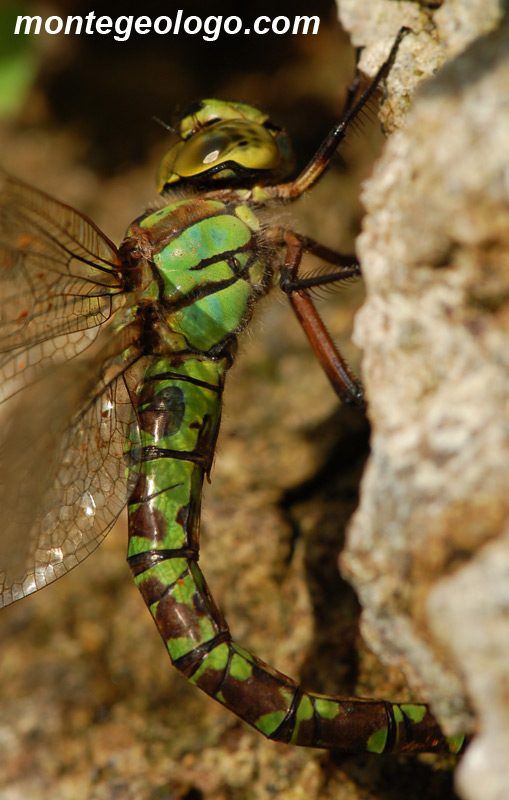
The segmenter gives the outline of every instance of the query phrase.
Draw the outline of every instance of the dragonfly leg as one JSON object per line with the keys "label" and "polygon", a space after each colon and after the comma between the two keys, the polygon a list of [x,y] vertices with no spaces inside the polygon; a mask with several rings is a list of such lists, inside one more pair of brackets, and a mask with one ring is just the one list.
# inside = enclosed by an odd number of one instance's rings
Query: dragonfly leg
{"label": "dragonfly leg", "polygon": [[[360,275],[360,265],[355,256],[344,256],[320,244],[314,240],[300,235],[288,230],[278,230],[273,233],[287,248],[281,272],[280,286],[288,296],[293,309],[309,340],[312,347],[334,390],[343,402],[359,407],[364,407],[364,395],[362,386],[336,347],[307,291],[310,288],[343,280]],[[331,273],[305,278],[299,278],[298,274],[303,252],[310,252],[342,268]]]}
{"label": "dragonfly leg", "polygon": [[354,102],[358,81],[354,81],[348,93],[345,107],[341,119],[331,130],[307,166],[295,180],[269,187],[265,187],[265,194],[270,197],[286,200],[293,200],[300,196],[312,186],[320,177],[328,166],[338,146],[343,139],[350,124],[359,114],[371,98],[375,94],[380,83],[388,74],[392,66],[402,39],[410,32],[408,28],[401,28],[392,46],[388,56],[369,85]]}
{"label": "dragonfly leg", "polygon": [[343,254],[325,246],[312,238],[295,232],[280,228],[277,232],[280,243],[288,247],[288,236],[295,237],[301,244],[303,252],[309,253],[338,268],[328,273],[321,272],[318,274],[303,278],[298,275],[300,261],[293,265],[293,269],[285,264],[281,271],[280,288],[289,295],[298,290],[305,290],[343,281],[361,276],[361,267],[357,256],[353,254]]}

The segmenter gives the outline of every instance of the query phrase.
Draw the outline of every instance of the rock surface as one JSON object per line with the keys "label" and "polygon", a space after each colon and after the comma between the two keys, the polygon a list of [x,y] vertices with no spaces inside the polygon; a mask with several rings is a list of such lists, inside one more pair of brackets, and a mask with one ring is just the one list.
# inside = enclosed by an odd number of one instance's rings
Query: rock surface
{"label": "rock surface", "polygon": [[[401,666],[412,685],[428,698],[447,731],[480,731],[459,767],[457,788],[464,800],[501,800],[507,796],[507,755],[509,751],[508,658],[509,643],[508,540],[509,408],[509,272],[506,264],[509,241],[509,160],[507,144],[509,125],[509,35],[507,26],[496,27],[501,15],[500,3],[444,3],[436,10],[412,3],[394,3],[369,4],[369,20],[361,13],[367,4],[340,2],[340,18],[360,45],[372,40],[376,20],[382,17],[393,36],[403,23],[415,30],[404,40],[389,82],[389,99],[385,106],[389,129],[400,127],[417,80],[445,64],[418,92],[402,129],[392,136],[363,195],[367,213],[358,243],[368,298],[356,320],[355,340],[364,351],[363,372],[369,403],[368,415],[373,426],[372,453],[361,487],[361,503],[350,527],[342,568],[358,591],[363,610],[361,628],[367,641],[384,661]],[[364,60],[380,45],[367,46]]]}

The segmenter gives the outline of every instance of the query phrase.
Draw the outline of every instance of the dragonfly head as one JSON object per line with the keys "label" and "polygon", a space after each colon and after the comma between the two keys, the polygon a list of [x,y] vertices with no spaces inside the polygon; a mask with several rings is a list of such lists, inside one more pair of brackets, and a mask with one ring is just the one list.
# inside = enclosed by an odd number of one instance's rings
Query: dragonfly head
{"label": "dragonfly head", "polygon": [[169,188],[185,182],[202,188],[214,188],[222,183],[246,186],[277,181],[289,173],[293,165],[292,149],[286,132],[271,123],[267,115],[248,105],[209,99],[196,103],[189,108],[181,120],[178,131],[179,139],[170,149],[161,162],[157,177],[158,191],[162,193]]}

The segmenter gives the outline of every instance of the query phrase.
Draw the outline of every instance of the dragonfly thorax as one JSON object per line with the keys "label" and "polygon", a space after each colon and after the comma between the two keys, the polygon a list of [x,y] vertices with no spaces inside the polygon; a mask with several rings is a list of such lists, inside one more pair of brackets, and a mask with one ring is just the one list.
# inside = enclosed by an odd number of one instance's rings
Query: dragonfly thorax
{"label": "dragonfly thorax", "polygon": [[[249,321],[254,304],[272,285],[272,271],[269,248],[260,246],[263,237],[259,220],[249,206],[237,201],[233,192],[227,201],[202,197],[194,197],[172,203],[150,213],[130,226],[122,247],[124,258],[129,262],[129,251],[133,247],[142,252],[153,277],[152,289],[144,287],[140,305],[157,304],[159,318],[164,321],[160,334],[163,341],[165,328],[170,334],[168,348],[206,354],[232,342]],[[175,336],[181,340],[176,347]],[[162,340],[162,352],[166,348]]]}

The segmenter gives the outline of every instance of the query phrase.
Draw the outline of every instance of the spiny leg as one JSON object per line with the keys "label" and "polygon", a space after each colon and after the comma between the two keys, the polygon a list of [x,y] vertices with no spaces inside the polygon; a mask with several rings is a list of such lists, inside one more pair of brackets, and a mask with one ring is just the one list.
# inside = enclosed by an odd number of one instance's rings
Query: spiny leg
{"label": "spiny leg", "polygon": [[297,240],[301,246],[301,251],[311,254],[322,260],[339,268],[329,273],[322,272],[305,278],[299,277],[300,257],[296,263],[292,265],[285,263],[281,271],[280,287],[285,293],[290,294],[295,291],[319,287],[361,276],[361,267],[357,256],[353,254],[343,254],[328,247],[308,236],[283,228],[274,228],[267,233],[277,244],[287,247],[289,240]]}
{"label": "spiny leg", "polygon": [[[322,245],[309,237],[302,236],[291,231],[277,229],[272,233],[275,239],[283,242],[286,247],[284,263],[281,269],[280,288],[287,293],[293,309],[309,340],[312,347],[334,390],[343,402],[360,407],[364,406],[363,386],[353,373],[334,343],[308,294],[307,289],[336,282],[360,275],[360,265],[355,256],[344,256]],[[342,267],[339,271],[309,278],[299,278],[298,272],[304,251],[309,252],[331,263]]]}
{"label": "spiny leg", "polygon": [[[409,28],[401,28],[394,42],[387,58],[368,87],[355,102],[353,102],[354,90],[350,90],[348,95],[344,113],[340,121],[331,130],[308,165],[296,179],[290,182],[264,188],[264,192],[268,196],[284,200],[293,200],[300,196],[316,182],[328,166],[338,146],[343,139],[350,124],[359,114],[376,91],[382,79],[387,76],[394,61],[399,46],[402,40],[409,32]],[[357,87],[354,81],[353,87]]]}
{"label": "spiny leg", "polygon": [[[271,238],[286,245],[285,263],[281,270],[280,286],[288,295],[292,306],[307,336],[314,351],[335,391],[343,402],[358,406],[364,406],[364,397],[362,385],[354,375],[337,349],[306,290],[315,287],[337,282],[360,274],[360,265],[355,256],[343,256],[313,240],[290,231],[274,229]],[[382,65],[371,83],[354,103],[358,82],[357,75],[349,89],[344,112],[341,120],[330,132],[304,171],[292,182],[267,187],[263,190],[266,196],[286,200],[295,200],[316,182],[328,166],[349,125],[358,115],[376,91],[382,79],[387,76],[395,58],[399,45],[410,29],[402,28],[395,39],[387,59]],[[340,271],[309,278],[299,278],[298,273],[303,251],[310,252],[328,262],[344,268]]]}
{"label": "spiny leg", "polygon": [[[360,274],[360,265],[355,256],[343,256],[313,240],[290,231],[275,229],[271,232],[273,240],[286,246],[285,262],[281,270],[281,287],[288,295],[293,308],[309,340],[314,351],[335,391],[343,402],[359,406],[364,406],[363,388],[337,349],[306,290],[310,288],[337,282]],[[344,113],[341,120],[330,132],[311,161],[301,174],[293,182],[264,187],[263,192],[266,199],[270,197],[286,200],[295,200],[316,182],[328,166],[349,125],[358,115],[376,91],[382,79],[387,76],[395,58],[399,45],[409,29],[401,28],[387,58],[368,87],[354,103],[358,82],[356,78],[349,89]],[[298,278],[298,272],[303,251],[310,252],[329,263],[342,267],[341,271],[308,278]]]}
{"label": "spiny leg", "polygon": [[357,95],[361,80],[360,79],[360,75],[358,69],[358,65],[363,48],[360,46],[355,48],[355,59],[356,71],[353,79],[348,87],[346,100],[343,109],[342,116],[344,117],[351,107],[352,107]]}

